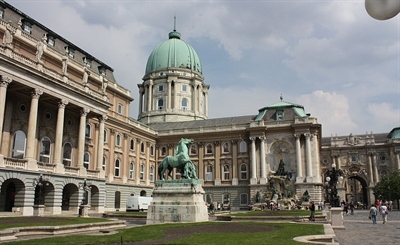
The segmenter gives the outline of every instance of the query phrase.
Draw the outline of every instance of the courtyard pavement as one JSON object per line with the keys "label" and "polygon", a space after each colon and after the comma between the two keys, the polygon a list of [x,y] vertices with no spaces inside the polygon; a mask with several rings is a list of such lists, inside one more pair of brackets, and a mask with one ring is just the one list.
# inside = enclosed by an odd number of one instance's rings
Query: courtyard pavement
{"label": "courtyard pavement", "polygon": [[400,211],[393,211],[389,212],[388,217],[388,221],[386,224],[382,224],[382,216],[380,215],[377,216],[377,224],[372,224],[372,220],[368,219],[369,214],[369,210],[355,210],[354,215],[344,215],[344,223],[345,229],[341,230],[335,229],[334,232],[336,236],[336,241],[341,245],[374,245],[378,244],[383,245],[389,245],[400,244]]}

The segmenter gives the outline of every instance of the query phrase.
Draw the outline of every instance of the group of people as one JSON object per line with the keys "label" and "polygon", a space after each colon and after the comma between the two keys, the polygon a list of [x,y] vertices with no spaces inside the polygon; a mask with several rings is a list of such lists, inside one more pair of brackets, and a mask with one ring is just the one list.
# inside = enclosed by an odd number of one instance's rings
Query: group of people
{"label": "group of people", "polygon": [[341,202],[341,206],[343,210],[343,211],[347,216],[349,213],[349,211],[351,215],[354,215],[354,211],[355,207],[354,202],[352,201],[348,203],[347,203],[344,201]]}
{"label": "group of people", "polygon": [[211,204],[206,203],[206,204],[208,208],[209,214],[210,216],[214,216],[215,214],[215,210],[221,210],[221,205],[218,201],[216,205],[215,206],[213,202],[209,203]]}
{"label": "group of people", "polygon": [[375,204],[372,204],[369,213],[369,217],[372,221],[374,225],[375,224],[377,223],[377,217],[378,213],[380,213],[382,217],[382,220],[383,224],[386,224],[387,222],[388,213],[389,209],[388,207],[389,203],[385,201],[386,202],[378,200],[377,200]]}

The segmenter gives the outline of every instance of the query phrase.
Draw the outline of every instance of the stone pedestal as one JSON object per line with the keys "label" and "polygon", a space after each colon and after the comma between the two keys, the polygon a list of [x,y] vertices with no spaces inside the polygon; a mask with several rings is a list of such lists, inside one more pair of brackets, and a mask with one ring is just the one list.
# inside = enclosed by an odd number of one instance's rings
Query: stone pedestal
{"label": "stone pedestal", "polygon": [[202,187],[200,180],[192,179],[183,179],[179,180],[162,180],[156,181],[153,193],[153,201],[150,203],[147,214],[147,220],[146,224],[175,223],[204,222],[208,220],[208,212],[206,204],[204,200],[204,195],[205,193]]}
{"label": "stone pedestal", "polygon": [[89,210],[90,206],[88,205],[80,205],[79,210],[79,216],[82,217],[89,217]]}
{"label": "stone pedestal", "polygon": [[331,225],[333,229],[345,229],[344,225],[343,224],[343,211],[341,207],[333,207],[330,209],[331,213]]}
{"label": "stone pedestal", "polygon": [[45,207],[47,206],[44,205],[34,205],[33,208],[33,216],[44,216]]}

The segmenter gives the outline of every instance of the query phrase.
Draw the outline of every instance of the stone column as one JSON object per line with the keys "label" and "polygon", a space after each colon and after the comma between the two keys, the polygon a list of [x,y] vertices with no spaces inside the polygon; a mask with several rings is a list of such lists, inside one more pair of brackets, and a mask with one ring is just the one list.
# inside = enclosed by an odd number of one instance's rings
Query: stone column
{"label": "stone column", "polygon": [[260,156],[261,162],[260,160],[261,166],[261,175],[260,184],[265,184],[267,183],[266,172],[266,162],[265,147],[265,143],[266,137],[264,136],[259,137],[259,138],[261,142],[260,149]]}
{"label": "stone column", "polygon": [[81,169],[82,171],[84,168],[83,163],[84,157],[85,137],[86,119],[87,115],[90,111],[89,109],[85,108],[84,107],[81,111],[80,123],[79,126],[78,145],[78,158],[77,167]]}
{"label": "stone column", "polygon": [[256,138],[255,137],[251,137],[249,138],[251,141],[251,174],[252,172],[251,177],[250,184],[256,184],[257,182],[256,165],[256,155],[255,142]]}
{"label": "stone column", "polygon": [[36,139],[35,141],[36,136],[37,122],[38,108],[38,104],[39,98],[43,93],[40,89],[35,89],[31,94],[32,99],[31,100],[30,112],[29,117],[29,121],[26,146],[27,146],[26,154],[26,158],[29,159],[35,159],[34,154],[35,156],[36,143]]}
{"label": "stone column", "polygon": [[[241,161],[239,164],[238,161],[237,155],[238,157],[237,142],[238,144],[237,140],[233,140],[231,141],[232,147],[232,158],[233,162],[232,173],[232,185],[238,185],[238,181],[239,177],[238,176],[240,173],[240,167]],[[238,169],[239,166],[239,171]]]}
{"label": "stone column", "polygon": [[394,170],[399,170],[400,168],[400,150],[395,150],[395,152],[396,164],[395,163],[396,169]]}
{"label": "stone column", "polygon": [[373,169],[372,162],[372,155],[370,152],[368,155],[368,171],[369,185],[373,185],[374,183]]}
{"label": "stone column", "polygon": [[192,107],[194,108],[192,108],[195,113],[196,113],[198,105],[197,102],[198,93],[197,92],[197,88],[195,83],[194,81],[193,87],[193,91],[191,92],[192,96]]}
{"label": "stone column", "polygon": [[316,180],[317,182],[321,182],[321,175],[320,171],[321,167],[320,164],[319,151],[318,134],[314,134],[313,136],[315,155],[314,153],[315,159],[315,166],[316,174],[315,172]]}
{"label": "stone column", "polygon": [[312,170],[311,157],[311,153],[310,140],[311,136],[309,133],[305,133],[304,136],[305,136],[306,156],[306,166],[307,182],[312,182]]}
{"label": "stone column", "polygon": [[376,153],[374,153],[376,152],[372,153],[372,164],[373,162],[374,173],[375,183],[379,182],[379,176],[377,164],[376,157]]}
{"label": "stone column", "polygon": [[297,174],[296,181],[297,183],[301,183],[303,182],[302,169],[301,155],[301,151],[300,140],[301,134],[294,134],[295,139],[296,153]]}
{"label": "stone column", "polygon": [[6,101],[6,97],[7,87],[12,81],[12,79],[8,77],[2,75],[0,78],[0,150],[1,148],[2,142],[2,138],[4,122],[5,111]]}
{"label": "stone column", "polygon": [[105,122],[108,118],[107,115],[103,115],[99,116],[99,129],[97,154],[97,170],[101,172],[103,171],[102,166],[103,159],[104,141],[104,136]]}
{"label": "stone column", "polygon": [[171,105],[172,91],[171,92],[172,84],[171,85],[172,81],[168,80],[167,82],[168,84],[167,99],[167,110],[170,109],[171,109]]}
{"label": "stone column", "polygon": [[215,141],[214,143],[214,147],[215,165],[215,177],[214,184],[215,186],[219,186],[221,185],[221,181],[223,178],[221,168],[222,170],[221,158],[221,154],[220,141]]}
{"label": "stone column", "polygon": [[153,86],[153,82],[151,79],[149,82],[149,87],[148,91],[149,97],[148,110],[151,111],[153,110],[152,106],[152,102]]}
{"label": "stone column", "polygon": [[59,165],[62,163],[62,147],[64,123],[65,108],[69,101],[65,100],[61,100],[58,104],[58,111],[56,129],[55,139],[54,154],[54,164]]}
{"label": "stone column", "polygon": [[148,108],[149,102],[148,103],[149,99],[148,92],[148,88],[145,84],[144,89],[144,99],[145,101],[144,110],[147,114],[149,111],[149,106]]}
{"label": "stone column", "polygon": [[204,108],[204,115],[207,116],[208,116],[208,91],[205,92],[204,101],[205,99],[204,103],[205,107]]}
{"label": "stone column", "polygon": [[139,116],[143,111],[143,91],[144,93],[143,87],[139,87],[139,95],[140,93],[139,98]]}

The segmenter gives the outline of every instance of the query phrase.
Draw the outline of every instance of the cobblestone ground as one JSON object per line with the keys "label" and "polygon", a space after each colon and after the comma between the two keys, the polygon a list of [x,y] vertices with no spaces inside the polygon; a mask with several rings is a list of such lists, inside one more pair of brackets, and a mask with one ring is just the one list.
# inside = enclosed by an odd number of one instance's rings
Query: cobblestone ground
{"label": "cobblestone ground", "polygon": [[382,218],[379,214],[377,217],[377,224],[372,224],[372,221],[368,219],[369,211],[367,210],[355,210],[354,215],[344,215],[344,222],[345,230],[334,230],[336,237],[336,241],[341,245],[391,245],[400,244],[400,211],[391,211],[388,216],[388,221],[386,224],[382,224]]}

